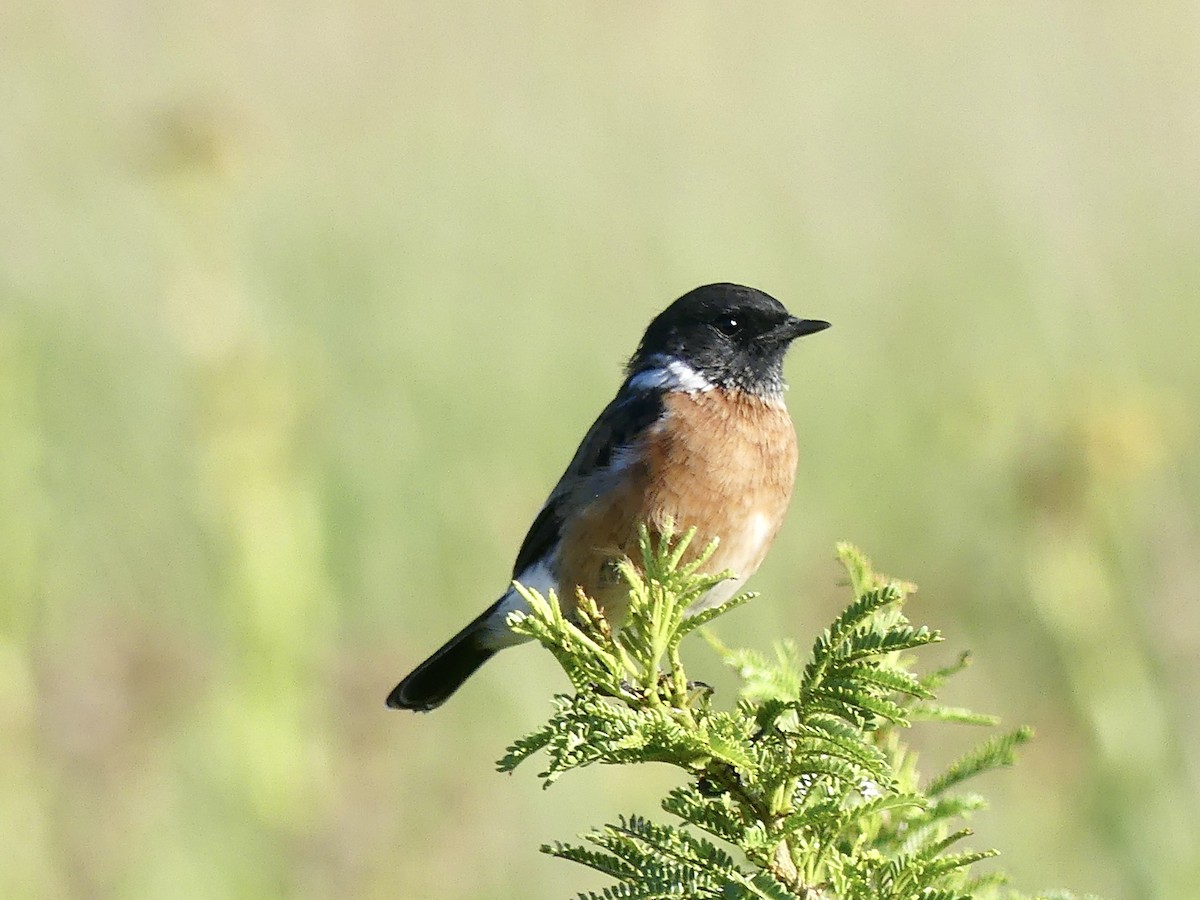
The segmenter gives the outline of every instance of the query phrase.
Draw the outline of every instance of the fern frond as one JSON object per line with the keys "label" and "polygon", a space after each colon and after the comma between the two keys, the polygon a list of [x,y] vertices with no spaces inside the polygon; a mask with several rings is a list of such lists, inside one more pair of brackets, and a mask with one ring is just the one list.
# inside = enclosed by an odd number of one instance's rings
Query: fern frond
{"label": "fern frond", "polygon": [[968,668],[972,662],[972,655],[970,651],[962,651],[954,662],[946,666],[934,670],[921,677],[922,684],[931,691],[935,691],[939,688],[950,678]]}
{"label": "fern frond", "polygon": [[993,875],[972,877],[970,868],[994,852],[951,849],[969,833],[960,820],[985,805],[980,796],[953,790],[978,773],[1013,762],[1015,749],[1032,736],[1026,728],[993,738],[961,757],[922,789],[915,754],[901,741],[901,730],[912,720],[992,726],[995,718],[937,703],[937,688],[970,661],[965,653],[949,666],[918,676],[910,652],[943,639],[938,631],[908,622],[901,608],[913,586],[874,574],[865,556],[847,544],[837,548],[854,593],[846,608],[803,654],[798,644],[785,638],[769,653],[728,648],[705,630],[701,632],[741,683],[733,709],[717,709],[710,690],[691,690],[678,652],[682,639],[752,598],[746,593],[690,618],[686,609],[727,575],[703,573],[716,545],[694,552],[695,531],[679,535],[669,525],[658,532],[639,530],[640,561],[625,560],[618,566],[629,589],[628,619],[619,629],[584,595],[566,612],[555,597],[521,589],[530,612],[510,618],[512,628],[549,648],[571,682],[572,692],[557,695],[548,722],[508,747],[497,768],[508,772],[540,751],[547,761],[539,776],[546,788],[569,770],[594,765],[668,763],[688,778],[660,802],[669,824],[630,815],[585,835],[581,844],[548,843],[542,851],[602,873],[615,883],[601,891],[579,895],[590,900],[701,898],[724,900],[981,900],[1000,880]]}
{"label": "fern frond", "polygon": [[906,707],[910,721],[925,721],[982,726],[994,726],[1000,723],[999,717],[993,715],[977,713],[971,710],[960,707],[953,707],[930,703],[919,703]]}
{"label": "fern frond", "polygon": [[547,726],[513,742],[508,748],[505,754],[497,764],[497,770],[501,772],[511,772],[522,762],[537,752],[545,748],[550,742],[553,736],[552,730]]}
{"label": "fern frond", "polygon": [[936,797],[955,785],[988,770],[1000,767],[1010,766],[1015,763],[1015,749],[1033,738],[1032,728],[1022,727],[1006,734],[992,738],[958,759],[939,775],[930,781],[925,791],[929,796]]}
{"label": "fern frond", "polygon": [[684,619],[676,632],[676,644],[693,631],[705,625],[716,618],[744,605],[759,595],[754,592],[740,592],[720,605],[703,610]]}

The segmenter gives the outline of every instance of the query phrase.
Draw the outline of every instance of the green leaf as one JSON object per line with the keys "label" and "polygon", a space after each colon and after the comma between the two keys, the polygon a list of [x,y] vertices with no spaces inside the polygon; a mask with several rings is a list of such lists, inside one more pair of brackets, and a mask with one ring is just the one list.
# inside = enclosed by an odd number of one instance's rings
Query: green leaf
{"label": "green leaf", "polygon": [[670,524],[657,531],[639,530],[640,561],[624,560],[618,566],[629,588],[629,615],[618,630],[586,596],[564,610],[556,597],[523,590],[530,612],[509,619],[515,631],[535,639],[552,653],[570,680],[571,691],[556,696],[546,723],[511,744],[496,766],[508,772],[538,753],[544,754],[543,787],[577,767],[665,763],[681,770],[688,781],[669,792],[660,805],[671,821],[657,824],[635,814],[588,833],[580,844],[551,843],[542,851],[606,875],[614,884],[583,898],[745,898],[763,900],[979,900],[998,875],[971,876],[970,867],[995,854],[990,850],[949,852],[968,833],[961,820],[985,805],[981,796],[953,790],[975,775],[1013,762],[1016,748],[1032,735],[1024,728],[987,740],[930,781],[922,792],[916,754],[901,739],[910,720],[992,726],[995,718],[938,703],[935,694],[944,681],[966,666],[969,656],[920,677],[913,671],[913,651],[942,639],[938,631],[908,622],[901,607],[912,586],[874,574],[865,556],[847,544],[837,549],[853,588],[847,607],[804,654],[795,640],[783,639],[770,652],[728,648],[706,630],[701,632],[740,681],[733,709],[719,708],[722,697],[691,689],[678,652],[681,640],[751,599],[746,593],[689,618],[689,606],[727,575],[701,572],[716,544],[695,552],[693,531],[679,536]]}
{"label": "green leaf", "polygon": [[701,611],[684,619],[676,633],[676,643],[694,630],[731,611],[744,605],[759,595],[753,592],[743,592],[738,594],[721,604]]}
{"label": "green leaf", "polygon": [[523,738],[519,739],[510,745],[505,755],[497,764],[498,772],[510,772],[532,755],[547,746],[552,738],[552,734],[548,728],[543,728]]}
{"label": "green leaf", "polygon": [[763,872],[754,877],[749,884],[750,892],[742,896],[757,898],[762,898],[762,900],[795,900],[795,894],[784,885],[777,880],[769,873]]}
{"label": "green leaf", "polygon": [[938,704],[914,704],[906,708],[910,720],[986,726],[994,726],[999,724],[999,718],[992,715],[977,713],[965,708],[945,706]]}
{"label": "green leaf", "polygon": [[931,781],[925,790],[928,795],[935,797],[958,784],[985,771],[999,767],[1010,766],[1015,763],[1015,749],[1033,738],[1032,728],[1022,727],[1007,734],[995,737],[969,752],[953,763],[942,773]]}

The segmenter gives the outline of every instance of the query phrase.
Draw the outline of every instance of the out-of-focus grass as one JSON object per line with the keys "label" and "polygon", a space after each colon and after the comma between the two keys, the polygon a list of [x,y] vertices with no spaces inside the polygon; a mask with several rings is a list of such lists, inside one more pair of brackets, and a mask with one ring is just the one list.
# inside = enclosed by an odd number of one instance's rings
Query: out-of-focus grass
{"label": "out-of-focus grass", "polygon": [[768,595],[729,623],[730,641],[806,635],[839,601],[832,542],[848,536],[923,590],[913,611],[977,654],[960,699],[1039,729],[1020,769],[990,779],[995,808],[977,829],[1025,887],[1063,885],[1117,897],[1192,897],[1197,871],[1200,518],[1198,295],[1200,280],[1200,24],[1191,5],[1033,4],[667,8],[634,4],[483,6],[232,4],[16,3],[0,13],[0,560],[0,895],[19,897],[559,897],[580,886],[577,874],[534,851],[618,811],[645,809],[646,779],[589,772],[548,792],[492,773],[491,760],[546,711],[554,667],[532,650],[507,653],[435,716],[389,714],[381,701],[396,677],[499,591],[525,525],[618,379],[618,366],[652,313],[688,287],[719,278],[755,284],[836,327],[800,347],[788,364],[804,456],[793,513],[756,586]]}

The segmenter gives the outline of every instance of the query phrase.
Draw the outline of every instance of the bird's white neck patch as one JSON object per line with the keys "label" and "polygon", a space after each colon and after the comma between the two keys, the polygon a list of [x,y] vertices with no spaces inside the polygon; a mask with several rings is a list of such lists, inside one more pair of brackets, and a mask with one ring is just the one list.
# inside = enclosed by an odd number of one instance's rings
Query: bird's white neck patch
{"label": "bird's white neck patch", "polygon": [[649,359],[653,366],[642,370],[629,379],[628,386],[635,390],[648,390],[661,389],[688,392],[688,393],[705,392],[713,389],[714,384],[702,374],[678,358],[662,356],[656,356]]}

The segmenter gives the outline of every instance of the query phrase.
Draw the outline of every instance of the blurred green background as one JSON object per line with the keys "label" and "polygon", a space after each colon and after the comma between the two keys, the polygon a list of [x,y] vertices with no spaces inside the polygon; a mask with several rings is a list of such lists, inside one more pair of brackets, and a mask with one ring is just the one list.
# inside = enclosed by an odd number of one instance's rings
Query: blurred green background
{"label": "blurred green background", "polygon": [[[882,569],[921,583],[910,614],[948,633],[928,665],[972,648],[977,662],[946,697],[1039,730],[1018,769],[988,776],[974,846],[995,846],[1022,888],[1063,886],[1119,898],[1191,898],[1199,885],[1200,603],[1200,14],[1195,3],[1036,2],[759,5],[267,3],[15,0],[0,7],[0,889],[2,897],[553,898],[602,883],[535,850],[622,812],[650,812],[670,773],[587,771],[543,793],[530,771],[502,778],[491,767],[509,741],[539,723],[564,680],[546,655],[526,647],[498,659],[436,715],[390,713],[382,702],[397,678],[501,590],[525,527],[603,403],[649,317],[685,290],[713,279],[752,283],[835,328],[798,346],[787,366],[803,459],[794,504],[777,546],[753,585],[767,596],[719,624],[722,639],[760,646],[787,634],[807,643],[845,601],[831,548],[842,537],[862,545]],[[929,765],[962,752],[979,734],[917,728]],[[694,672],[724,685],[711,654],[693,647]]]}

